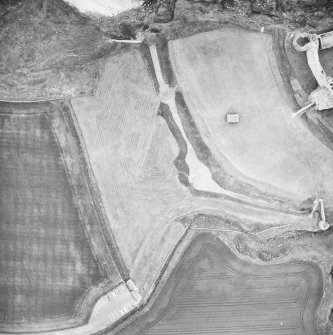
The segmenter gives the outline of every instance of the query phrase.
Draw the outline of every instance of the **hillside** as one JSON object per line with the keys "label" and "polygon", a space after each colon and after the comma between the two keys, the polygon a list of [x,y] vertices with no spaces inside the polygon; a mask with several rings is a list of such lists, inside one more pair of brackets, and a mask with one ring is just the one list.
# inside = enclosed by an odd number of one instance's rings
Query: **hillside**
{"label": "hillside", "polygon": [[61,0],[51,0],[47,2],[28,0],[23,2],[8,1],[7,12],[3,4],[0,9],[2,14],[0,21],[0,99],[15,100],[35,100],[49,98],[67,97],[90,94],[94,89],[96,81],[103,66],[103,57],[111,51],[114,47],[95,25],[91,24],[89,19],[84,17],[78,12]]}
{"label": "hillside", "polygon": [[104,67],[104,57],[121,47],[109,42],[110,38],[133,39],[138,32],[144,31],[150,33],[168,32],[175,36],[183,28],[193,33],[204,24],[209,30],[222,21],[246,22],[252,26],[282,25],[290,28],[319,29],[327,28],[333,24],[333,3],[325,0],[280,1],[264,0],[259,2],[255,0],[251,2],[243,0],[223,1],[211,1],[171,0],[164,6],[149,9],[135,8],[113,17],[90,17],[82,14],[63,0],[28,0],[24,1],[6,0],[0,2],[0,100],[37,100],[74,97],[93,94],[98,80]]}

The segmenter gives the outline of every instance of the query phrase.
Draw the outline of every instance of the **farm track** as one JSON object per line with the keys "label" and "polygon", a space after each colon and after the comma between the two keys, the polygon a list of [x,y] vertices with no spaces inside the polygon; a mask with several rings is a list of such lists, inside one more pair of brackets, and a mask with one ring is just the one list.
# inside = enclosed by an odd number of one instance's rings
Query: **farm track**
{"label": "farm track", "polygon": [[0,332],[29,332],[74,327],[84,322],[89,316],[91,308],[100,296],[113,287],[121,280],[108,246],[105,241],[101,227],[104,223],[98,213],[97,205],[91,197],[89,179],[84,168],[84,161],[76,134],[72,126],[70,116],[53,103],[28,104],[0,104],[1,138],[1,198],[1,253],[2,257],[0,262],[3,274],[0,278],[1,295],[0,314]]}
{"label": "farm track", "polygon": [[130,334],[224,334],[291,334],[313,335],[317,334],[314,318],[315,311],[319,304],[323,289],[320,269],[313,263],[302,262],[277,265],[258,266],[238,259],[218,238],[206,233],[197,235],[185,252],[154,304],[147,313],[119,333],[123,335]]}

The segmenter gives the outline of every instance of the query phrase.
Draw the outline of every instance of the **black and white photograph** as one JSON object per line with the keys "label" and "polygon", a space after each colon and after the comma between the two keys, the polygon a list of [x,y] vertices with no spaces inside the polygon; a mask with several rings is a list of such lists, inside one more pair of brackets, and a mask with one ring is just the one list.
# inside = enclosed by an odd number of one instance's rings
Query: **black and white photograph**
{"label": "black and white photograph", "polygon": [[0,0],[0,335],[333,335],[333,0]]}

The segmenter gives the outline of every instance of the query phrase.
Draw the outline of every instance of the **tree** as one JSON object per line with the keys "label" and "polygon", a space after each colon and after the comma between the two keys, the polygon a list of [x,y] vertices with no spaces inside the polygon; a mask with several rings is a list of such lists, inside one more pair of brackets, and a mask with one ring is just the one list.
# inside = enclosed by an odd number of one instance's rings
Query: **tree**
{"label": "tree", "polygon": [[157,6],[160,1],[158,0],[143,0],[142,6],[146,9],[152,9],[152,8]]}
{"label": "tree", "polygon": [[142,6],[145,8],[149,8],[155,5],[158,1],[159,0],[143,0]]}
{"label": "tree", "polygon": [[135,32],[131,25],[129,23],[125,22],[121,22],[119,26],[122,37],[126,39],[135,39]]}
{"label": "tree", "polygon": [[44,0],[42,6],[42,14],[45,19],[47,15],[48,5],[48,1],[50,0]]}
{"label": "tree", "polygon": [[160,8],[163,7],[167,9],[174,10],[176,0],[143,0],[142,6],[147,10],[150,10],[155,12],[155,14],[157,14]]}
{"label": "tree", "polygon": [[234,4],[234,0],[216,0],[214,1],[220,4],[218,5],[222,5],[220,6],[225,7],[227,2],[230,6],[233,6]]}

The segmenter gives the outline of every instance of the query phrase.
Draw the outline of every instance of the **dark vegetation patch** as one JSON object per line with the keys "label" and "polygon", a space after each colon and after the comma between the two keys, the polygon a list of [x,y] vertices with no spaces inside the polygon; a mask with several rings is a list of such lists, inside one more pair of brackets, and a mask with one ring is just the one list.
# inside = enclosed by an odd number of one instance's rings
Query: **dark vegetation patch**
{"label": "dark vegetation patch", "polygon": [[104,64],[103,60],[105,56],[117,50],[118,46],[109,42],[100,29],[87,18],[61,0],[27,0],[19,2],[14,6],[9,8],[8,12],[0,17],[0,98],[4,100],[31,100],[67,97],[92,94]]}
{"label": "dark vegetation patch", "polygon": [[179,221],[186,226],[189,225],[194,229],[196,228],[217,229],[228,229],[241,232],[245,232],[244,228],[239,224],[239,220],[237,217],[233,217],[229,215],[222,216],[204,214],[202,213],[193,213],[195,214],[190,214],[180,218]]}
{"label": "dark vegetation patch", "polygon": [[[296,92],[292,88],[291,80],[296,77],[295,76],[294,70],[290,62],[288,57],[290,50],[290,42],[288,42],[286,29],[274,27],[269,31],[272,37],[273,45],[273,50],[278,66],[281,76],[282,81],[284,88],[287,93],[285,96],[289,101],[292,106],[296,107],[300,106],[295,96]],[[304,97],[299,92],[299,99],[304,99]],[[304,87],[301,88],[304,90]]]}
{"label": "dark vegetation patch", "polygon": [[159,94],[159,85],[155,72],[153,61],[150,53],[149,46],[147,43],[142,43],[140,46],[140,51],[144,60],[145,61],[147,70],[149,75],[152,80],[156,94]]}
{"label": "dark vegetation patch", "polygon": [[[240,260],[216,237],[210,234],[200,234],[191,243],[187,249],[153,305],[147,313],[123,330],[118,334],[191,334],[196,333],[227,334],[231,332],[244,333],[268,333],[272,334],[291,333],[295,334],[301,331],[305,334],[313,335],[318,334],[315,321],[316,311],[321,299],[323,291],[321,273],[319,267],[312,263],[307,262],[265,266],[260,266]],[[283,329],[280,323],[283,319]],[[278,314],[282,319],[277,318]]]}
{"label": "dark vegetation patch", "polygon": [[315,115],[314,114],[313,119],[307,115],[305,114],[302,118],[303,122],[305,123],[307,127],[317,139],[327,146],[327,148],[333,151],[333,135],[332,130],[327,127],[327,126],[319,116]]}
{"label": "dark vegetation patch", "polygon": [[170,131],[174,137],[177,143],[179,148],[179,152],[173,163],[179,172],[181,172],[187,176],[189,175],[189,168],[185,160],[187,153],[187,146],[186,142],[181,133],[181,132],[177,126],[177,125],[172,116],[172,114],[167,104],[161,103],[158,114],[163,117],[167,124]]}
{"label": "dark vegetation patch", "polygon": [[158,55],[164,81],[171,87],[175,87],[177,84],[177,82],[173,72],[171,63],[169,57],[169,52],[168,41],[165,36],[163,34],[159,35],[156,41],[156,47]]}
{"label": "dark vegetation patch", "polygon": [[285,64],[290,64],[295,77],[296,77],[304,91],[308,94],[312,91],[317,88],[317,83],[314,77],[308,64],[307,59],[306,52],[300,52],[295,49],[292,43],[292,36],[288,36],[285,41],[284,49],[287,57],[283,60],[287,63]]}
{"label": "dark vegetation patch", "polygon": [[251,30],[255,30],[259,29],[259,25],[254,22],[252,26],[248,20],[244,18],[234,19],[224,15],[218,20],[189,20],[177,20],[172,22],[168,25],[164,31],[168,39],[168,40],[172,40],[190,36],[200,33],[232,26],[245,28]]}
{"label": "dark vegetation patch", "polygon": [[145,25],[147,14],[145,10],[141,7],[137,7],[121,13],[115,16],[102,16],[94,14],[91,18],[92,20],[107,37],[118,39],[135,39],[137,32],[143,30],[147,29],[149,25]]}
{"label": "dark vegetation patch", "polygon": [[[67,149],[69,155],[64,157],[72,156],[68,163],[73,169],[72,175],[76,175],[77,171],[73,166],[74,159],[82,170],[73,184],[76,194],[79,199],[85,199],[90,196],[91,202],[89,205],[82,203],[81,210],[84,213],[81,215],[86,226],[88,227],[89,237],[93,239],[95,251],[102,263],[104,267],[108,268],[110,277],[116,275],[118,281],[118,272],[124,281],[129,279],[129,272],[123,260],[112,231],[108,222],[107,216],[103,207],[101,195],[93,174],[87,154],[84,147],[85,143],[80,133],[80,129],[75,115],[70,104],[62,101],[58,106],[65,123],[68,128],[63,131],[72,134],[73,140],[72,153],[70,152],[71,146],[66,144],[64,150],[66,155]],[[114,267],[114,262],[116,265],[116,270]],[[91,216],[95,213],[96,217]]]}
{"label": "dark vegetation patch", "polygon": [[121,280],[106,233],[104,220],[99,209],[100,204],[95,201],[91,185],[92,181],[87,174],[83,155],[69,112],[49,103],[39,105],[33,104],[25,109],[22,103],[16,112],[8,113],[13,107],[8,104],[0,105],[0,249],[0,331],[27,331],[73,327],[86,321],[93,305],[104,291],[112,288]]}
{"label": "dark vegetation patch", "polygon": [[300,257],[305,253],[312,253],[319,262],[328,261],[331,257],[333,251],[332,228],[330,228],[326,231],[311,232],[305,231],[287,231],[272,237],[264,238],[259,235],[249,234],[238,234],[233,238],[233,242],[238,252],[247,256],[253,259],[259,258],[263,261],[268,262],[273,259],[282,258],[288,255],[293,255],[296,257]]}

